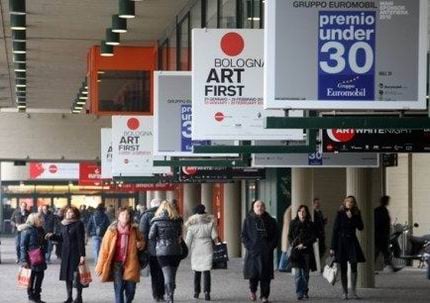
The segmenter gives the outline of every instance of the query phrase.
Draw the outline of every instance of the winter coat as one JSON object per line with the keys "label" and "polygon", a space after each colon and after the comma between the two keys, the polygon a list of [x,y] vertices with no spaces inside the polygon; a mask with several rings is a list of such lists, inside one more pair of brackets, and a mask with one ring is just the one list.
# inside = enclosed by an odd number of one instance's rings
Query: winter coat
{"label": "winter coat", "polygon": [[43,225],[43,229],[44,229],[46,233],[50,233],[54,232],[56,221],[56,219],[53,213],[49,211],[45,214],[43,214],[44,221]]}
{"label": "winter coat", "polygon": [[297,268],[302,268],[308,270],[314,271],[317,269],[316,264],[315,257],[313,249],[313,244],[316,240],[317,236],[314,224],[312,221],[301,222],[299,218],[295,218],[290,225],[288,238],[291,246],[292,250],[295,250],[298,245],[302,244],[307,248],[300,250],[294,252],[300,255],[299,261],[292,261],[290,266]]}
{"label": "winter coat", "polygon": [[384,248],[388,248],[389,244],[391,224],[391,219],[388,210],[385,206],[380,206],[375,208],[374,212],[375,230],[375,246],[379,248],[379,247]]}
{"label": "winter coat", "polygon": [[[103,282],[113,282],[113,267],[115,255],[116,243],[118,234],[117,227],[117,222],[115,222],[110,225],[103,238],[95,271],[97,272],[101,272],[100,280]],[[124,266],[123,273],[123,280],[134,282],[140,282],[140,268],[138,256],[137,242],[141,242],[143,248],[145,243],[141,234],[138,229],[137,225],[132,225],[131,228],[128,242],[127,255]]]}
{"label": "winter coat", "polygon": [[21,208],[17,208],[12,214],[11,219],[10,219],[13,224],[16,231],[19,232],[18,229],[19,225],[24,224],[25,224],[28,217],[30,213],[28,210],[25,210],[23,214],[20,209]]}
{"label": "winter coat", "polygon": [[289,229],[290,224],[292,219],[292,208],[290,205],[285,211],[283,217],[283,223],[281,241],[281,249],[283,252],[287,252],[289,245],[288,237]]}
{"label": "winter coat", "polygon": [[191,268],[195,271],[208,271],[212,269],[213,253],[213,241],[218,238],[218,236],[213,215],[203,214],[195,214],[189,218],[185,224],[187,231],[185,242],[190,249],[191,255]]}
{"label": "winter coat", "polygon": [[65,281],[73,281],[73,273],[78,270],[78,266],[80,262],[80,257],[85,257],[85,235],[84,224],[79,219],[78,221],[71,223],[67,225],[61,223],[60,227],[61,229],[60,233],[56,234],[52,236],[51,240],[61,242],[62,246],[61,255],[60,280]]}
{"label": "winter coat", "polygon": [[241,236],[242,242],[246,249],[246,253],[244,263],[244,279],[250,279],[269,280],[274,278],[273,252],[277,245],[278,241],[278,230],[276,220],[266,213],[259,217],[252,212],[248,215],[244,221]]}
{"label": "winter coat", "polygon": [[149,240],[156,241],[155,247],[156,251],[156,256],[176,256],[181,255],[181,249],[180,240],[182,233],[182,219],[175,219],[173,220],[168,217],[166,213],[165,213],[158,217],[154,217],[151,221],[151,227],[148,236]]}
{"label": "winter coat", "polygon": [[[105,211],[96,210],[89,218],[87,229],[88,234],[92,237],[94,236],[103,237],[110,224],[110,222],[108,216],[103,212]],[[97,234],[97,229],[99,229],[99,234]]]}
{"label": "winter coat", "polygon": [[148,238],[151,225],[151,221],[154,217],[155,213],[158,208],[159,207],[155,207],[147,210],[143,213],[140,219],[139,226],[139,230],[143,235],[144,239],[147,244],[147,249],[148,253],[152,256],[155,256],[156,254],[155,246],[156,242],[155,240],[149,240],[149,238]]}
{"label": "winter coat", "polygon": [[349,261],[351,263],[360,263],[365,262],[365,258],[360,246],[360,245],[356,236],[356,231],[357,229],[361,231],[364,227],[360,213],[353,214],[352,218],[348,218],[345,210],[338,211],[334,224],[332,239],[331,248],[335,253],[335,261],[340,263]]}
{"label": "winter coat", "polygon": [[[23,224],[18,227],[18,231],[21,232],[20,253],[21,260],[19,261],[22,263],[27,263],[30,267],[32,271],[36,271],[38,272],[46,270],[47,266],[45,260],[45,254],[47,250],[47,241],[44,239],[45,233],[42,227],[38,228],[34,226],[26,224]],[[28,254],[28,252],[38,248],[41,248],[42,251],[43,263],[39,265],[33,266],[30,261]]]}

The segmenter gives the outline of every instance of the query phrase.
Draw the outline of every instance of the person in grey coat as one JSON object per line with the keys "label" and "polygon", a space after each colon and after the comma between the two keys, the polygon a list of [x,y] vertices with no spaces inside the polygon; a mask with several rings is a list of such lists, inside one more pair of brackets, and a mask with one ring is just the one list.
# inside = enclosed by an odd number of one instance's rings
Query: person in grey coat
{"label": "person in grey coat", "polygon": [[149,255],[149,264],[151,279],[152,291],[152,295],[155,302],[160,302],[164,301],[164,296],[165,292],[164,281],[163,273],[157,259],[155,245],[157,242],[148,238],[151,225],[151,221],[154,217],[155,213],[160,205],[162,200],[158,199],[153,199],[150,203],[151,208],[145,211],[142,215],[140,219],[139,226],[139,230],[142,234],[144,238],[145,243],[147,243],[147,251]]}
{"label": "person in grey coat", "polygon": [[211,281],[210,269],[212,269],[213,253],[213,243],[218,237],[215,222],[213,215],[208,215],[205,211],[205,205],[200,204],[193,209],[194,215],[189,218],[185,224],[187,229],[186,240],[185,239],[187,245],[190,249],[191,255],[191,267],[194,272],[194,298],[198,298],[201,291],[201,277],[202,271],[204,278],[204,286],[205,300],[210,301]]}

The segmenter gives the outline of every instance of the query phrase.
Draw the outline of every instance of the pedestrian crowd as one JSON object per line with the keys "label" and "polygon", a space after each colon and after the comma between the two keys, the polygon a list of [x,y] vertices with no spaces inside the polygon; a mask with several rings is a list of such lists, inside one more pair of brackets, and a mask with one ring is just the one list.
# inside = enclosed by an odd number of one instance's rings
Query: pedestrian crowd
{"label": "pedestrian crowd", "polygon": [[[42,303],[41,295],[44,272],[50,262],[54,244],[56,254],[61,260],[59,279],[65,282],[67,298],[63,303],[83,303],[83,289],[89,285],[83,282],[81,269],[86,266],[85,244],[91,238],[96,275],[103,282],[113,282],[115,303],[131,303],[135,297],[136,285],[140,280],[141,270],[148,265],[151,279],[153,301],[173,303],[176,286],[176,275],[180,262],[190,254],[194,278],[194,298],[198,299],[202,291],[202,279],[204,300],[211,301],[211,271],[213,267],[214,246],[220,241],[214,216],[207,213],[204,204],[199,204],[193,210],[193,214],[184,222],[177,208],[176,201],[164,201],[153,199],[148,210],[140,206],[135,213],[131,208],[119,208],[115,214],[101,204],[94,210],[69,206],[53,214],[47,206],[43,206],[35,213],[30,214],[24,202],[13,214],[11,219],[16,229],[16,245],[17,261],[23,268],[32,269],[27,288],[28,301]],[[264,303],[269,303],[271,281],[274,277],[274,252],[281,237],[282,254],[279,270],[286,270],[284,263],[293,270],[297,300],[304,300],[310,297],[309,280],[311,271],[316,271],[319,260],[326,253],[325,232],[326,218],[322,212],[319,198],[314,198],[312,214],[307,205],[300,205],[293,215],[291,207],[285,211],[282,233],[278,231],[277,221],[267,212],[265,202],[258,200],[253,202],[242,226],[241,239],[246,251],[243,270],[244,278],[249,280],[249,301],[256,301],[258,287],[260,291],[259,299]],[[339,266],[344,299],[357,299],[357,264],[366,261],[355,232],[364,228],[359,208],[355,196],[346,196],[335,216],[329,254]],[[390,218],[386,208],[390,197],[384,196],[381,200],[381,206],[375,210],[377,242],[376,258],[382,252],[387,265],[391,265],[389,261],[388,244]],[[351,271],[350,280],[348,284],[348,263]]]}

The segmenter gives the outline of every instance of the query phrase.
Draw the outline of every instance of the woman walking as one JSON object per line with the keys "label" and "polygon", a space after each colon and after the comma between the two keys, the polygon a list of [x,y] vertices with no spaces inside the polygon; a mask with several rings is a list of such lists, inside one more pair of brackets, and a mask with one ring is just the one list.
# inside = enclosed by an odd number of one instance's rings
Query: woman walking
{"label": "woman walking", "polygon": [[360,211],[357,205],[357,202],[354,196],[348,196],[344,199],[343,203],[338,212],[334,223],[332,240],[330,254],[335,257],[335,262],[340,263],[341,275],[341,280],[343,292],[343,298],[348,300],[348,287],[347,272],[348,268],[347,264],[349,261],[351,268],[351,294],[352,298],[357,299],[359,298],[356,293],[357,277],[357,263],[365,262],[365,258],[357,238],[356,235],[356,230],[363,230],[363,224]]}
{"label": "woman walking", "polygon": [[[28,216],[25,224],[18,226],[18,231],[21,232],[20,251],[21,262],[23,267],[31,269],[31,274],[27,290],[29,302],[44,303],[41,299],[42,284],[44,277],[44,272],[47,268],[45,257],[48,243],[44,238],[45,234],[43,227],[43,218],[37,213],[33,213]],[[31,256],[37,257],[37,260]]]}
{"label": "woman walking", "polygon": [[257,297],[256,294],[259,282],[260,284],[260,297],[263,303],[269,302],[270,288],[270,282],[274,277],[273,252],[277,245],[278,241],[278,230],[276,220],[267,213],[264,202],[257,200],[252,203],[251,210],[244,221],[241,235],[242,241],[246,249],[246,253],[244,265],[244,278],[249,280],[250,293],[249,298],[252,301],[256,301]]}
{"label": "woman walking", "polygon": [[121,208],[118,213],[118,218],[108,228],[103,238],[99,255],[99,259],[95,269],[96,275],[100,276],[102,282],[114,281],[115,303],[131,303],[134,299],[136,287],[136,283],[140,281],[140,269],[138,255],[138,250],[143,250],[145,245],[143,238],[138,229],[137,225],[132,224],[132,214],[129,208]]}
{"label": "woman walking", "polygon": [[186,243],[191,252],[191,267],[194,272],[194,298],[198,298],[201,291],[201,276],[203,272],[205,300],[210,301],[211,283],[211,275],[210,270],[212,269],[213,253],[213,243],[218,237],[213,215],[208,215],[205,211],[205,206],[202,203],[194,208],[194,215],[189,218],[185,224],[186,229],[187,227]]}
{"label": "woman walking", "polygon": [[[60,276],[60,280],[66,282],[67,298],[63,303],[82,303],[82,284],[80,283],[79,276],[78,266],[85,263],[85,232],[84,225],[80,219],[80,215],[79,211],[76,207],[70,206],[65,209],[65,216],[60,225],[60,233],[56,234],[49,233],[45,236],[49,240],[60,242],[62,243],[61,259]],[[72,289],[74,285],[77,290],[77,294],[75,300],[72,299]]]}
{"label": "woman walking", "polygon": [[173,204],[167,201],[163,201],[157,210],[151,222],[151,227],[149,233],[149,240],[152,240],[156,242],[156,255],[163,273],[165,284],[165,289],[168,297],[166,302],[173,303],[174,301],[174,291],[176,287],[175,281],[177,269],[181,260],[182,248],[181,250],[182,232],[182,220]]}
{"label": "woman walking", "polygon": [[290,224],[288,237],[291,248],[291,259],[290,257],[292,267],[295,268],[295,278],[297,299],[300,300],[309,298],[308,291],[309,293],[309,271],[316,271],[316,263],[313,248],[313,244],[316,240],[316,232],[308,207],[304,205],[300,205],[297,211],[297,214],[295,218]]}

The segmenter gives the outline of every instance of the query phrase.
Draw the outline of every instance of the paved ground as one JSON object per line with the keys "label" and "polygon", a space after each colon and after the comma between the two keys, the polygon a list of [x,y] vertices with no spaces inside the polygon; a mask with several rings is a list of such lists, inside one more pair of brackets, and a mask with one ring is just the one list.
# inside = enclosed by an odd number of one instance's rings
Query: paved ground
{"label": "paved ground", "polygon": [[[424,270],[408,269],[395,274],[386,272],[376,275],[376,289],[360,289],[359,293],[363,298],[360,302],[430,302],[430,280],[426,280]],[[213,271],[213,287],[212,296],[213,302],[226,302],[243,303],[247,302],[247,281],[243,280],[241,273],[241,259],[230,260],[230,270],[219,270]],[[14,262],[13,240],[9,238],[3,238],[1,247],[2,261],[0,268],[0,303],[18,303],[27,302],[25,290],[16,287],[16,275],[19,267]],[[50,303],[61,303],[65,298],[65,287],[63,282],[58,281],[59,265],[54,256],[54,261],[49,267],[45,274],[42,297],[46,301]],[[339,284],[333,287],[329,285],[317,274],[311,276],[310,294],[312,302],[343,302],[340,298],[341,291]],[[272,293],[271,298],[272,302],[295,302],[294,285],[293,277],[289,274],[276,273],[276,278],[272,284]],[[190,270],[189,259],[180,265],[177,282],[176,302],[197,302],[192,298],[193,290],[193,276]],[[113,287],[111,283],[99,283],[96,278],[89,288],[84,289],[84,302],[107,303],[113,302]],[[135,302],[152,302],[149,277],[142,277],[142,281],[138,284]],[[94,265],[90,262],[92,269]]]}

